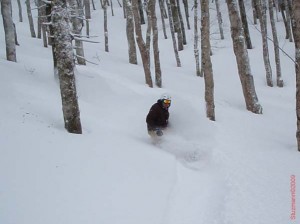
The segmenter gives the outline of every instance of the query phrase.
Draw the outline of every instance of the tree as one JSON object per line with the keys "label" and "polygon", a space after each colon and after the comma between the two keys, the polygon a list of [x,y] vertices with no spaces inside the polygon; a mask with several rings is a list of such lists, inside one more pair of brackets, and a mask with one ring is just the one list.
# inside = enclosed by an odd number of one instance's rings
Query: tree
{"label": "tree", "polygon": [[22,8],[22,6],[20,0],[17,0],[19,12],[19,22],[23,22]]}
{"label": "tree", "polygon": [[205,92],[206,110],[206,114],[209,119],[213,121],[215,121],[215,114],[214,107],[215,109],[214,100],[214,86],[213,73],[211,60],[210,55],[210,28],[209,7],[209,0],[201,0],[201,50],[202,58],[203,70],[205,82]]}
{"label": "tree", "polygon": [[16,40],[14,26],[12,16],[12,11],[11,0],[1,0],[1,11],[3,19],[3,25],[5,33],[6,53],[7,60],[10,61],[16,62],[17,61],[16,56]]}
{"label": "tree", "polygon": [[124,5],[125,3],[124,7],[126,7],[126,30],[128,45],[128,51],[129,59],[129,63],[133,64],[137,64],[137,59],[136,46],[134,38],[134,21],[132,9],[132,5],[130,1],[129,0],[125,0]]}
{"label": "tree", "polygon": [[241,17],[243,28],[245,36],[247,47],[248,49],[252,49],[252,45],[249,31],[248,26],[248,24],[246,12],[244,4],[244,1],[243,0],[239,0],[239,5]]}
{"label": "tree", "polygon": [[103,7],[104,15],[104,29],[105,45],[105,52],[109,52],[108,37],[108,33],[107,18],[107,10],[108,0],[104,0],[104,9]]}
{"label": "tree", "polygon": [[150,54],[149,49],[146,45],[143,39],[141,27],[141,21],[140,17],[139,12],[138,0],[132,0],[132,6],[135,24],[136,40],[139,48],[144,70],[146,83],[148,86],[152,88],[153,86],[150,67]]}
{"label": "tree", "polygon": [[296,64],[295,62],[296,80],[296,105],[297,125],[296,139],[297,138],[298,151],[300,151],[300,1],[296,0],[298,1],[293,1],[293,5],[292,9],[293,13],[293,22],[292,20],[293,26],[293,31],[295,46],[295,56]]}
{"label": "tree", "polygon": [[219,28],[221,40],[222,39],[223,41],[224,37],[223,26],[222,15],[220,9],[219,0],[215,0],[217,15]]}
{"label": "tree", "polygon": [[241,19],[240,19],[237,7],[236,0],[227,0],[227,4],[229,16],[231,27],[231,36],[232,38],[234,51],[236,58],[240,80],[242,85],[243,92],[247,110],[257,114],[262,114],[262,108],[258,100],[255,89],[253,75],[252,77],[249,59],[242,27]]}
{"label": "tree", "polygon": [[275,57],[277,80],[277,86],[279,87],[283,87],[283,82],[281,74],[280,53],[279,55],[279,45],[278,41],[277,32],[274,15],[272,0],[269,0],[269,11],[271,26],[272,30],[273,40],[274,47]]}
{"label": "tree", "polygon": [[54,2],[51,20],[52,20],[53,33],[54,37],[54,44],[55,55],[57,58],[57,66],[59,78],[60,87],[64,120],[66,130],[71,133],[80,134],[82,133],[82,129],[81,125],[79,107],[77,97],[76,87],[75,80],[74,71],[73,48],[70,35],[71,29],[69,25],[69,14],[66,3],[66,0],[55,0]]}
{"label": "tree", "polygon": [[30,27],[31,37],[35,38],[36,36],[34,28],[34,26],[31,10],[31,5],[30,0],[26,0],[26,4],[27,10],[28,19]]}
{"label": "tree", "polygon": [[198,27],[198,0],[194,0],[194,32],[194,53],[196,64],[196,74],[197,76],[201,76],[200,68],[199,53],[198,44],[199,40]]}
{"label": "tree", "polygon": [[266,4],[265,0],[257,0],[258,2],[258,11],[260,23],[262,40],[263,46],[263,56],[266,73],[266,75],[267,85],[271,87],[273,86],[272,76],[272,72],[269,58],[269,54],[267,36],[267,32],[266,13]]}

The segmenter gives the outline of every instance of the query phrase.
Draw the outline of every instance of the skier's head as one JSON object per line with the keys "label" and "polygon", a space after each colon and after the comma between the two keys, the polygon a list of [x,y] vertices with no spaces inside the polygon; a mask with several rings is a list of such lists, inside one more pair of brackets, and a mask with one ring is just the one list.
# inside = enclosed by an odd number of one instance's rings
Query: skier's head
{"label": "skier's head", "polygon": [[163,107],[165,108],[169,108],[171,104],[171,96],[169,94],[165,93],[161,95],[160,100],[162,104]]}

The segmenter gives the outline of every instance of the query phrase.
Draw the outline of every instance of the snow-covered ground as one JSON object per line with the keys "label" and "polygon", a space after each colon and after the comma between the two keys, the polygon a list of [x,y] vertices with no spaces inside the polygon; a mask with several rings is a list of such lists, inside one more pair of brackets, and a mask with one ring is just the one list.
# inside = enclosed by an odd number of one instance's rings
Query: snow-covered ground
{"label": "snow-covered ground", "polygon": [[[282,53],[281,57],[284,88],[267,87],[262,56],[261,38],[258,31],[250,24],[251,37],[254,49],[249,51],[252,72],[254,76],[258,98],[263,107],[263,115],[252,114],[246,110],[233,52],[226,6],[222,1],[225,35],[225,40],[221,41],[216,33],[212,36],[213,64],[215,87],[216,121],[209,121],[205,116],[204,79],[196,77],[193,50],[193,30],[187,30],[188,45],[180,53],[182,68],[177,68],[169,32],[167,41],[159,32],[160,53],[163,78],[163,88],[148,88],[145,83],[141,60],[137,66],[128,63],[127,44],[122,8],[114,4],[115,17],[109,16],[109,53],[104,52],[103,14],[96,0],[97,10],[92,13],[91,34],[98,35],[99,44],[85,43],[85,56],[99,65],[76,66],[77,86],[83,131],[82,135],[68,134],[64,128],[58,83],[53,74],[51,49],[43,48],[41,40],[31,38],[26,15],[22,24],[18,22],[16,9],[14,14],[20,45],[17,49],[17,63],[6,62],[3,28],[0,29],[0,81],[0,224],[94,224],[98,223],[115,224],[193,224],[200,223],[223,224],[268,224],[273,223],[286,224],[299,222],[299,192],[297,185],[300,174],[300,155],[296,146],[295,75],[293,62]],[[171,94],[173,99],[170,111],[170,127],[159,142],[152,142],[146,131],[145,118],[150,107],[164,91]],[[285,40],[283,24],[281,20],[278,24],[280,45],[290,56],[294,58],[294,44]],[[292,208],[291,175],[296,175],[296,220],[291,219]],[[276,76],[272,42],[269,43],[274,80]],[[212,10],[212,31],[216,30],[215,10]],[[15,9],[17,3],[13,1]],[[191,10],[191,24],[193,20]]]}

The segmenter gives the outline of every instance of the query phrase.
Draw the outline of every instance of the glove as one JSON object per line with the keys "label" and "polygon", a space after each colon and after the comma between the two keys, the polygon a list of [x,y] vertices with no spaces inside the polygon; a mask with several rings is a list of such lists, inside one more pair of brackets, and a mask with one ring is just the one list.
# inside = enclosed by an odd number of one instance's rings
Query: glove
{"label": "glove", "polygon": [[163,134],[162,130],[158,129],[157,129],[155,133],[156,133],[157,136],[162,136]]}

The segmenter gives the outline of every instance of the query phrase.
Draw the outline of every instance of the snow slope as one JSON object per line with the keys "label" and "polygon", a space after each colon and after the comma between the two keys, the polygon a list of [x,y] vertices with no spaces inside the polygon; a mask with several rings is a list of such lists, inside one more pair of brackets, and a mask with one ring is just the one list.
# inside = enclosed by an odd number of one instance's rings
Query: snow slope
{"label": "snow slope", "polygon": [[[42,47],[41,40],[31,39],[27,22],[16,23],[20,45],[17,49],[17,63],[6,62],[4,50],[0,51],[0,101],[2,106],[0,112],[0,224],[75,224],[79,223],[136,224],[192,224],[197,223],[230,224],[276,223],[283,224],[298,222],[299,191],[296,187],[296,220],[289,219],[292,211],[291,175],[300,177],[300,159],[296,144],[295,87],[295,75],[293,62],[281,53],[284,88],[267,88],[261,50],[261,40],[256,28],[250,26],[254,49],[249,51],[251,66],[259,99],[263,107],[263,116],[246,111],[232,48],[226,6],[222,3],[225,33],[225,40],[221,42],[215,33],[212,37],[213,57],[212,55],[215,84],[216,123],[210,121],[205,117],[204,84],[203,79],[195,76],[193,50],[193,31],[187,31],[188,43],[180,54],[182,67],[177,69],[170,36],[166,41],[160,31],[159,41],[163,80],[163,88],[148,88],[145,84],[143,70],[140,60],[138,66],[128,64],[125,24],[121,8],[114,6],[115,17],[109,16],[109,53],[104,52],[103,23],[103,13],[96,1],[97,10],[92,12],[91,33],[98,36],[99,44],[85,43],[85,53],[88,60],[98,63],[98,65],[76,66],[77,85],[83,132],[82,136],[69,134],[64,129],[58,82],[53,75],[51,50]],[[173,96],[169,129],[159,142],[153,142],[146,133],[145,117],[150,107],[164,91]],[[280,45],[293,58],[295,46],[284,39],[284,27],[278,22]],[[3,29],[1,30],[0,49],[5,49]],[[216,29],[216,18],[212,9],[212,31]],[[276,75],[271,42],[270,49],[274,77]]]}

